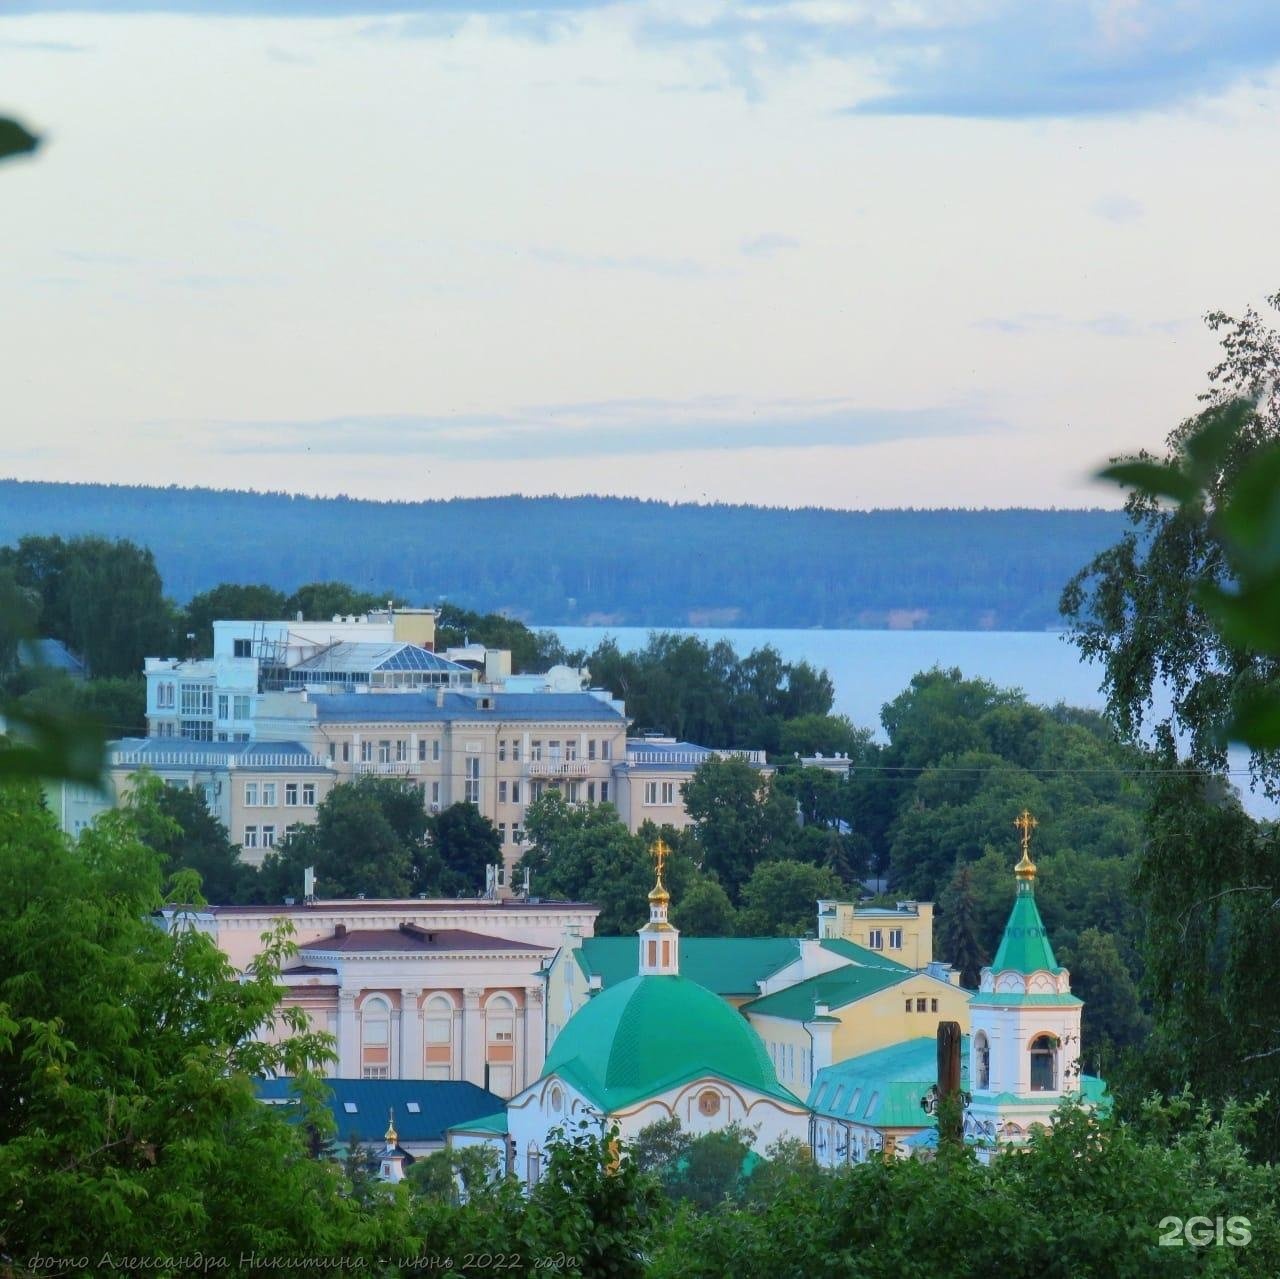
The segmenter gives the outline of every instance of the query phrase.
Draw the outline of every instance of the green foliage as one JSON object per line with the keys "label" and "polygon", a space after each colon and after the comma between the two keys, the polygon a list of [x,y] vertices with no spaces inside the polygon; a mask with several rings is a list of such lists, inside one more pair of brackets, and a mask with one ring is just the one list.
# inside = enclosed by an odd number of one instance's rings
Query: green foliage
{"label": "green foliage", "polygon": [[146,682],[140,674],[119,677],[76,680],[64,673],[36,669],[22,671],[10,681],[10,688],[23,691],[14,704],[21,710],[60,717],[85,724],[87,730],[102,739],[146,736]]}
{"label": "green foliage", "polygon": [[404,600],[396,599],[392,592],[371,592],[359,590],[342,581],[321,581],[299,586],[284,601],[283,616],[292,617],[300,613],[306,620],[327,620],[336,615],[359,615],[375,609],[385,608],[389,600],[402,605]]}
{"label": "green foliage", "polygon": [[436,628],[436,645],[439,650],[468,643],[480,643],[489,648],[506,649],[511,652],[514,672],[543,672],[553,665],[565,662],[568,656],[556,636],[550,631],[534,632],[518,620],[497,613],[481,614],[446,602],[441,605]]}
{"label": "green foliage", "polygon": [[414,880],[419,891],[432,891],[422,886],[435,882],[435,892],[479,893],[485,887],[486,866],[499,864],[503,861],[501,839],[494,824],[471,803],[454,803],[437,815],[428,818],[429,851],[441,865],[434,878],[421,863]]}
{"label": "green foliage", "polygon": [[[292,615],[287,613],[287,600],[283,593],[270,586],[225,583],[193,596],[184,609],[180,627],[184,635],[193,633],[195,638],[190,645],[184,643],[180,650],[185,655],[204,657],[212,656],[214,641],[212,623],[217,620],[278,620]],[[331,617],[333,613],[325,613],[323,617]]]}
{"label": "green foliage", "polygon": [[674,902],[670,915],[671,921],[685,936],[720,937],[732,936],[738,929],[736,912],[725,890],[713,877],[701,876]]}
{"label": "green foliage", "polygon": [[961,985],[969,989],[977,989],[982,966],[988,962],[988,956],[979,936],[971,866],[958,861],[954,874],[940,905],[942,920],[940,954],[959,972]]}
{"label": "green foliage", "polygon": [[418,1158],[406,1170],[404,1181],[415,1196],[455,1205],[484,1193],[499,1174],[499,1160],[495,1151],[487,1145],[458,1148],[446,1148]]}
{"label": "green foliage", "polygon": [[801,936],[816,929],[816,904],[819,899],[841,899],[846,889],[839,876],[829,869],[791,860],[760,862],[742,889],[742,908],[738,922],[740,933],[750,936]]}

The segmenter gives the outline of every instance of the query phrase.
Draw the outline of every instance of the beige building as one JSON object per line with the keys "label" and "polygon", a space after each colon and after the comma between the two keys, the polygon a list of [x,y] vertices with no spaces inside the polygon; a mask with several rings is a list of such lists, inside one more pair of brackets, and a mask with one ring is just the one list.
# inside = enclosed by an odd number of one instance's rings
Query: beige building
{"label": "beige building", "polygon": [[107,782],[109,802],[118,802],[128,791],[132,776],[144,769],[158,776],[162,781],[201,793],[210,812],[224,824],[232,840],[241,845],[243,861],[259,866],[267,852],[280,842],[291,825],[314,823],[317,805],[325,798],[338,776],[334,770],[296,741],[264,742],[208,742],[168,738],[122,739],[109,744],[107,756]]}
{"label": "beige building", "polygon": [[437,812],[456,802],[471,802],[498,827],[508,869],[523,855],[526,808],[553,785],[572,803],[618,803],[614,764],[626,756],[626,717],[620,704],[599,693],[514,693],[440,689],[433,693],[283,693],[265,696],[259,708],[258,736],[302,740],[342,781],[365,775],[404,777],[422,788],[427,811]]}
{"label": "beige building", "polygon": [[818,902],[818,936],[824,939],[842,939],[915,969],[925,968],[933,962],[933,902],[902,901],[892,908],[861,906],[851,902],[824,900]]}
{"label": "beige building", "polygon": [[774,771],[766,765],[765,751],[743,750],[716,750],[668,737],[648,736],[627,739],[624,757],[620,756],[614,767],[616,803],[620,817],[632,834],[646,821],[682,829],[692,824],[683,801],[682,789],[709,757],[742,758],[768,776]]}
{"label": "beige building", "polygon": [[[167,911],[170,926],[194,926],[208,933],[237,969],[244,970],[261,950],[263,934],[282,921],[290,926],[299,951],[282,976],[287,991],[282,1006],[302,1009],[312,1030],[332,1034],[338,1055],[329,1072],[338,1078],[465,1080],[508,1098],[539,1076],[545,1053],[545,969],[566,929],[590,936],[598,907],[566,902],[378,900],[374,901],[311,901],[288,906],[221,906],[197,912]],[[279,1023],[264,1032],[273,1039],[289,1033]]]}

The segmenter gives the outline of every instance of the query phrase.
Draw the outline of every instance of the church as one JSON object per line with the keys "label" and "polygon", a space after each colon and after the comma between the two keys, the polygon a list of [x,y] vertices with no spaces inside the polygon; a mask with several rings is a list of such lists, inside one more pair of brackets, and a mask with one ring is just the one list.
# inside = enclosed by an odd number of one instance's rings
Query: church
{"label": "church", "polygon": [[639,965],[637,975],[598,993],[570,1018],[548,1051],[539,1080],[509,1100],[506,1125],[514,1171],[530,1185],[538,1181],[547,1148],[560,1131],[570,1138],[584,1122],[597,1133],[616,1126],[624,1143],[655,1122],[677,1118],[683,1130],[695,1136],[737,1123],[754,1132],[754,1148],[761,1152],[780,1137],[809,1141],[809,1112],[804,1102],[781,1083],[760,1037],[743,1016],[717,994],[679,974],[678,930],[668,922],[669,894],[661,878],[667,848],[661,841],[655,846],[656,883],[649,895],[650,918],[638,935]]}

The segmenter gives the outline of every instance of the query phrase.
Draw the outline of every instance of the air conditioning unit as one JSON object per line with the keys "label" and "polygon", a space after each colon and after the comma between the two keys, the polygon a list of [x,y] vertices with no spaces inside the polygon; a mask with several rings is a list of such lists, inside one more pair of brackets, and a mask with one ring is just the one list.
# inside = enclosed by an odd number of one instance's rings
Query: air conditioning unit
{"label": "air conditioning unit", "polygon": [[440,811],[440,804],[436,802],[429,803],[429,811],[433,814],[438,814]]}

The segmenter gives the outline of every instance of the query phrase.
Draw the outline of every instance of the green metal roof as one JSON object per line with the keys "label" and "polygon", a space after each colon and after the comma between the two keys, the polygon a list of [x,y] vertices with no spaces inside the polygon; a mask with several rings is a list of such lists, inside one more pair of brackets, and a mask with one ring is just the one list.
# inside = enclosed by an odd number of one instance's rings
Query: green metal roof
{"label": "green metal roof", "polygon": [[[937,1081],[937,1042],[935,1036],[924,1036],[894,1044],[819,1070],[808,1098],[808,1106],[818,1114],[842,1120],[881,1127],[928,1127],[935,1121],[922,1107],[921,1101]],[[961,1047],[961,1089],[968,1089],[968,1036],[963,1037]]]}
{"label": "green metal roof", "polygon": [[446,1132],[480,1132],[504,1135],[509,1131],[506,1110],[483,1116],[471,1121],[452,1125]]}
{"label": "green metal roof", "polygon": [[828,938],[822,940],[820,944],[823,949],[848,959],[853,962],[861,965],[899,969],[909,967],[878,952],[841,938]]}
{"label": "green metal roof", "polygon": [[992,1006],[1061,1006],[1082,1004],[1083,1000],[1072,994],[1025,994],[1005,992],[988,993],[978,992],[972,995],[974,1004]]}
{"label": "green metal roof", "polygon": [[805,980],[785,989],[762,997],[743,1005],[743,1012],[780,1017],[792,1020],[809,1021],[814,1019],[815,1004],[825,1004],[831,1009],[840,1008],[917,976],[915,972],[901,966],[887,967],[866,967],[851,964]]}
{"label": "green metal roof", "polygon": [[1042,970],[1060,972],[1045,928],[1036,904],[1032,884],[1023,880],[1018,886],[1017,894],[996,955],[990,966],[992,971],[1011,970],[1026,974]]}
{"label": "green metal roof", "polygon": [[704,1075],[719,1077],[799,1106],[803,1103],[780,1083],[760,1038],[739,1013],[705,987],[684,976],[632,977],[599,993],[573,1015],[553,1043],[543,1067],[543,1078],[556,1074],[572,1084],[607,1113]]}
{"label": "green metal roof", "polygon": [[[681,937],[679,941],[679,963],[681,975],[721,996],[758,994],[758,982],[800,957],[799,939],[782,937],[734,938]],[[599,976],[605,989],[638,975],[639,944],[634,934],[622,937],[595,937],[585,939],[575,953],[580,968],[587,977]]]}

